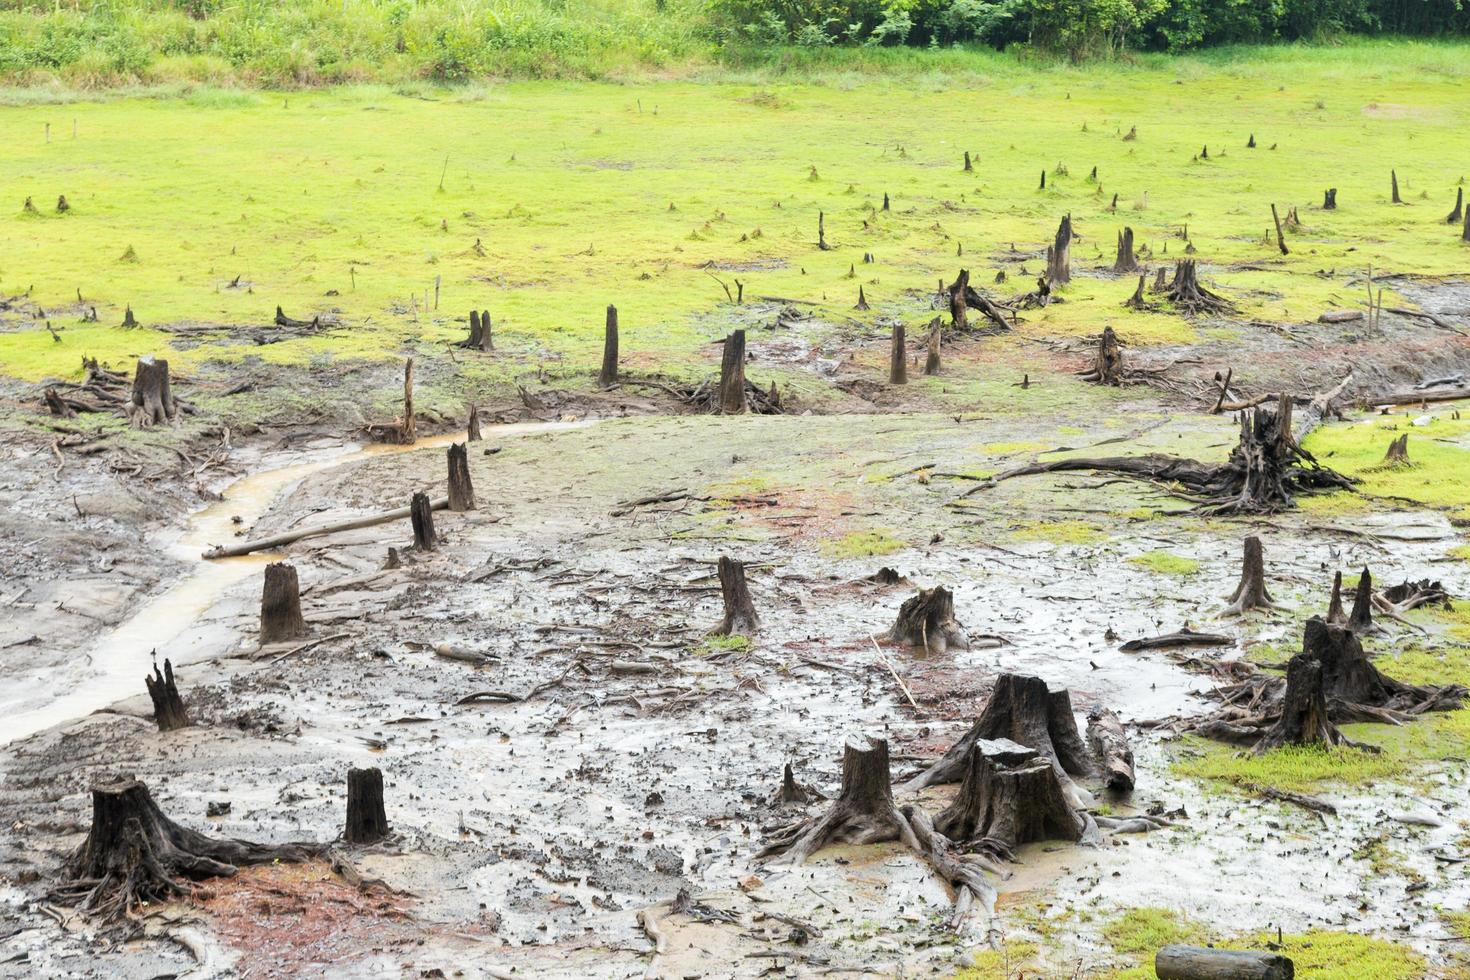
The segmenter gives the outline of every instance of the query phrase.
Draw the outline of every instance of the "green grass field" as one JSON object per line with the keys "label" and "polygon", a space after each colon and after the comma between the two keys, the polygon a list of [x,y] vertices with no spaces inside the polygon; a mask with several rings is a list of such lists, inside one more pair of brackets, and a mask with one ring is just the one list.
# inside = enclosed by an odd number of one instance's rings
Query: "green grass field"
{"label": "green grass field", "polygon": [[[1120,306],[1133,284],[1089,274],[1111,261],[1116,232],[1130,224],[1158,261],[1182,256],[1184,225],[1211,282],[1253,318],[1289,322],[1362,301],[1343,281],[1368,268],[1436,274],[1465,270],[1470,250],[1444,222],[1470,158],[1470,135],[1462,120],[1466,48],[1402,44],[1269,52],[1257,61],[1194,59],[1074,71],[977,56],[972,74],[956,73],[951,52],[936,57],[947,70],[886,79],[810,66],[812,81],[520,82],[468,88],[345,88],[284,92],[201,89],[172,97],[15,104],[0,110],[9,137],[0,150],[0,217],[8,247],[0,257],[0,295],[31,291],[63,338],[58,344],[37,322],[11,323],[0,336],[0,371],[29,380],[75,375],[83,352],[119,363],[171,343],[148,326],[191,323],[266,324],[279,303],[294,317],[339,310],[344,329],[264,347],[211,345],[173,352],[177,364],[250,355],[290,364],[327,356],[391,356],[409,341],[460,338],[470,307],[490,309],[502,347],[579,370],[596,362],[605,304],[620,307],[629,367],[675,369],[705,360],[698,346],[728,329],[729,310],[714,274],[747,294],[814,301],[833,319],[850,316],[860,285],[878,315],[928,319],[927,290],[963,265],[988,289],[1005,249],[1040,250],[1069,211],[1080,235],[1065,303],[1028,314],[1023,334],[1090,335],[1109,322],[1133,345],[1193,340],[1197,327],[1170,313],[1131,313]],[[1290,257],[1264,241],[1272,204],[1298,207],[1304,227],[1289,234]],[[1389,204],[1389,168],[1396,168],[1407,204]],[[825,212],[831,251],[816,248],[818,212]],[[1324,187],[1338,187],[1339,210],[1319,211]],[[1029,288],[1014,264],[1001,296]],[[146,329],[116,329],[129,303]],[[79,323],[78,291],[102,322]],[[440,308],[424,312],[424,298],[439,282]],[[964,150],[976,158],[974,173],[960,170]]]}

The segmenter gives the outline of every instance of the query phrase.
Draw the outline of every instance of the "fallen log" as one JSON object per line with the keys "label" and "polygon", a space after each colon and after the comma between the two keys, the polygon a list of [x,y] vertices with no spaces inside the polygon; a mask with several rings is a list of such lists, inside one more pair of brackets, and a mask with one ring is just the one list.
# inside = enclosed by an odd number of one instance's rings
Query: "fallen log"
{"label": "fallen log", "polygon": [[1233,638],[1223,635],[1196,632],[1186,628],[1173,633],[1152,637],[1134,639],[1124,643],[1118,648],[1124,652],[1136,652],[1148,650],[1174,648],[1174,647],[1227,646],[1235,642]]}
{"label": "fallen log", "polygon": [[1292,960],[1279,954],[1251,951],[1226,950],[1177,944],[1171,944],[1159,950],[1155,958],[1154,970],[1160,980],[1291,980],[1294,976],[1294,965]]}
{"label": "fallen log", "polygon": [[1086,733],[1089,744],[1100,761],[1108,788],[1117,792],[1131,792],[1135,785],[1135,773],[1134,758],[1121,722],[1114,712],[1100,707],[1094,707],[1089,713]]}
{"label": "fallen log", "polygon": [[[391,510],[298,529],[265,538],[255,539],[232,545],[218,545],[202,553],[202,558],[209,559],[236,557],[260,551],[275,549],[309,537],[325,535],[372,526],[410,517],[410,505]],[[448,507],[449,502],[447,496],[430,500],[430,510],[442,510]]]}

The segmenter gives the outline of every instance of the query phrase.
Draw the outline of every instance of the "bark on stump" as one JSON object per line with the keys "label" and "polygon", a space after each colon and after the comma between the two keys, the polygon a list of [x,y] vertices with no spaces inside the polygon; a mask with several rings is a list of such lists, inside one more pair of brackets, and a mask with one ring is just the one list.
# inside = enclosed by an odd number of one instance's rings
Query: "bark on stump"
{"label": "bark on stump", "polygon": [[210,838],[176,824],[162,813],[144,784],[135,780],[123,780],[92,787],[93,819],[88,836],[68,860],[63,871],[67,878],[53,893],[53,897],[110,920],[133,915],[144,905],[190,895],[196,890],[190,881],[235,875],[239,867],[280,861],[300,862],[323,850],[313,843],[270,846],[239,840]]}
{"label": "bark on stump", "polygon": [[1121,722],[1114,712],[1100,707],[1095,707],[1088,713],[1087,736],[1088,742],[1101,765],[1106,785],[1111,790],[1118,792],[1131,792],[1135,785],[1135,768],[1133,754]]}
{"label": "bark on stump", "polygon": [[491,323],[488,311],[478,312],[472,309],[469,316],[469,333],[468,338],[454,345],[463,348],[485,351],[493,350],[493,344],[491,338]]}
{"label": "bark on stump", "polygon": [[[1148,304],[1145,298],[1145,293],[1146,275],[1140,273],[1134,293],[1130,297],[1123,305],[1127,308],[1138,310],[1144,310],[1148,308]],[[1159,269],[1161,274],[1163,269]]]}
{"label": "bark on stump", "polygon": [[742,329],[734,331],[727,336],[722,357],[718,405],[721,414],[740,414],[746,410],[745,377],[744,373],[746,340],[745,331]]}
{"label": "bark on stump", "polygon": [[711,631],[711,635],[745,635],[753,632],[759,627],[759,618],[755,610],[746,580],[743,563],[722,555],[718,560],[717,567],[724,608],[723,618]]}
{"label": "bark on stump", "polygon": [[924,372],[926,376],[937,375],[941,368],[941,346],[942,340],[940,319],[936,317],[930,322],[927,343],[927,351]]}
{"label": "bark on stump", "polygon": [[410,506],[410,517],[414,540],[414,547],[421,551],[432,551],[437,549],[438,541],[434,527],[431,502],[427,494],[421,491],[412,494]]}
{"label": "bark on stump", "polygon": [[902,604],[895,623],[887,635],[891,641],[921,648],[932,654],[942,654],[950,648],[969,649],[968,637],[955,619],[952,593],[941,585],[930,589],[921,589]]}
{"label": "bark on stump", "polygon": [[957,332],[962,332],[967,328],[968,312],[969,271],[961,268],[955,282],[948,288],[953,329]]}
{"label": "bark on stump", "polygon": [[363,769],[353,768],[348,770],[346,815],[343,837],[349,844],[374,844],[388,835],[389,827],[385,814],[383,777],[380,768],[372,767]]}
{"label": "bark on stump", "polygon": [[171,424],[177,419],[179,407],[171,392],[169,365],[167,360],[150,356],[141,357],[137,363],[128,411],[133,426],[139,428],[149,427],[156,424]]}
{"label": "bark on stump", "polygon": [[404,404],[403,419],[398,431],[398,440],[400,444],[411,445],[416,442],[416,427],[413,398],[413,358],[407,358],[405,362],[404,377]]}
{"label": "bark on stump", "polygon": [[1069,213],[1061,221],[1053,243],[1048,249],[1046,279],[1051,286],[1064,285],[1070,281],[1070,244],[1074,237]]}
{"label": "bark on stump", "polygon": [[1372,609],[1372,578],[1369,569],[1365,566],[1362,572],[1355,592],[1352,610],[1348,617],[1347,628],[1353,632],[1362,634],[1373,630]]}
{"label": "bark on stump", "polygon": [[1008,741],[975,743],[964,761],[964,777],[953,803],[935,818],[934,827],[952,841],[999,844],[988,849],[999,857],[1008,857],[1022,844],[1045,840],[1080,841],[1085,824],[1072,807],[1053,766],[1036,752]]}
{"label": "bark on stump", "polygon": [[619,351],[618,314],[614,305],[608,305],[606,312],[604,349],[601,370],[599,374],[599,386],[604,389],[612,387],[618,383],[618,363]]}
{"label": "bark on stump", "polygon": [[1155,955],[1154,972],[1160,980],[1294,980],[1294,963],[1290,958],[1269,952],[1228,950],[1179,944],[1171,944],[1160,949]]}
{"label": "bark on stump", "polygon": [[260,642],[264,645],[297,638],[305,635],[306,629],[300,602],[298,571],[290,564],[280,562],[268,564],[265,569],[260,614]]}
{"label": "bark on stump", "polygon": [[1304,651],[1292,657],[1288,664],[1281,716],[1254,746],[1253,752],[1258,754],[1286,745],[1324,744],[1331,746],[1352,744],[1336,727],[1329,716],[1324,687],[1322,663],[1309,652]]}
{"label": "bark on stump", "polygon": [[1390,442],[1381,465],[1393,467],[1410,466],[1411,462],[1407,447],[1408,434],[1404,433]]}
{"label": "bark on stump", "polygon": [[1329,188],[1324,191],[1324,200],[1322,206],[1323,210],[1335,210],[1337,206],[1336,201],[1337,188]]}
{"label": "bark on stump", "polygon": [[185,705],[176,685],[175,677],[170,660],[166,658],[163,671],[160,672],[155,662],[152,675],[145,675],[145,683],[153,705],[155,719],[160,733],[187,727],[190,723]]}
{"label": "bark on stump", "polygon": [[788,761],[784,766],[781,786],[776,790],[771,799],[771,804],[777,806],[788,804],[805,804],[811,802],[816,798],[822,798],[820,794],[810,788],[799,783],[795,780],[793,768]]}
{"label": "bark on stump", "polygon": [[1113,272],[1120,275],[1138,273],[1140,268],[1135,256],[1134,245],[1134,233],[1131,227],[1126,227],[1118,233],[1116,257],[1113,267]]}
{"label": "bark on stump", "polygon": [[1121,386],[1124,379],[1124,369],[1123,352],[1112,327],[1106,325],[1100,337],[1092,368],[1080,375],[1082,380],[1104,385]]}
{"label": "bark on stump", "polygon": [[890,373],[889,380],[890,384],[902,385],[907,383],[907,363],[905,345],[905,326],[900,322],[893,325],[891,339],[890,362]]}
{"label": "bark on stump", "polygon": [[1241,578],[1235,590],[1227,599],[1228,605],[1223,613],[1229,615],[1236,615],[1256,609],[1272,609],[1277,607],[1266,589],[1262,545],[1259,538],[1253,535],[1245,538]]}
{"label": "bark on stump", "polygon": [[1227,300],[1203,287],[1198,280],[1196,260],[1187,259],[1176,263],[1174,278],[1163,291],[1164,296],[1180,309],[1190,314],[1235,312],[1235,306]]}
{"label": "bark on stump", "polygon": [[468,416],[466,441],[471,442],[482,441],[482,437],[477,405],[469,405]]}
{"label": "bark on stump", "polygon": [[1460,223],[1462,217],[1463,201],[1463,188],[1457,188],[1456,202],[1454,208],[1446,217],[1446,223],[1452,225]]}
{"label": "bark on stump", "polygon": [[467,443],[451,444],[447,451],[448,469],[448,509],[457,512],[476,510],[476,503],[468,464]]}

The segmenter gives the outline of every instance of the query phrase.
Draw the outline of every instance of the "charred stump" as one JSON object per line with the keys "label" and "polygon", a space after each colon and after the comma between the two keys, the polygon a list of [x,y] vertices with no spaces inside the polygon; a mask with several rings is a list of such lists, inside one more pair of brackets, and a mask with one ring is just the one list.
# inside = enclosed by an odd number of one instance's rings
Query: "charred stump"
{"label": "charred stump", "polygon": [[450,445],[447,452],[448,468],[448,509],[455,512],[466,512],[477,508],[468,465],[467,443],[456,443]]}
{"label": "charred stump", "polygon": [[1176,263],[1174,278],[1163,291],[1164,296],[1178,308],[1190,314],[1235,312],[1234,304],[1207,289],[1199,283],[1196,261],[1190,258]]}
{"label": "charred stump", "polygon": [[265,568],[260,615],[260,641],[263,645],[299,638],[307,632],[301,609],[298,574],[296,569],[287,562],[269,563]]}
{"label": "charred stump", "polygon": [[618,384],[618,361],[619,353],[618,314],[615,306],[608,305],[606,312],[604,347],[602,365],[598,380],[600,388],[608,389]]}
{"label": "charred stump", "polygon": [[718,406],[721,414],[742,414],[746,409],[745,378],[744,373],[746,338],[744,329],[732,331],[727,337],[723,351],[720,376]]}
{"label": "charred stump", "polygon": [[157,424],[171,424],[178,418],[179,406],[171,391],[169,366],[167,360],[150,356],[141,357],[137,362],[128,410],[133,426],[137,428],[145,428]]}
{"label": "charred stump", "polygon": [[935,317],[929,325],[926,358],[924,373],[927,376],[937,375],[941,368],[941,345],[942,339],[940,317]]}
{"label": "charred stump", "polygon": [[1308,651],[1294,655],[1288,664],[1280,718],[1255,745],[1253,751],[1258,754],[1286,745],[1326,744],[1331,746],[1352,744],[1336,727],[1329,716],[1323,682],[1323,664]]}
{"label": "charred stump", "polygon": [[1070,244],[1074,238],[1070,214],[1064,216],[1060,223],[1052,245],[1048,247],[1047,256],[1046,280],[1053,287],[1067,284],[1070,280]]}
{"label": "charred stump", "polygon": [[978,842],[997,856],[1008,856],[1024,843],[1047,840],[1079,841],[1086,823],[1074,810],[1053,766],[1035,751],[1007,740],[974,743],[963,761],[963,780],[953,803],[935,818],[934,827],[949,839],[964,843]]}
{"label": "charred stump", "polygon": [[1245,537],[1241,578],[1235,590],[1227,599],[1228,605],[1224,611],[1225,615],[1236,615],[1257,609],[1272,609],[1276,607],[1266,588],[1262,544],[1256,535]]}
{"label": "charred stump", "polygon": [[145,683],[153,705],[155,718],[159,732],[166,732],[189,726],[190,722],[185,705],[177,687],[171,661],[166,658],[164,665],[164,671],[160,672],[155,662],[152,675],[145,675]]}
{"label": "charred stump", "polygon": [[280,861],[301,862],[323,850],[314,844],[262,845],[240,840],[211,838],[178,825],[162,813],[144,784],[131,779],[96,786],[92,788],[93,822],[87,837],[65,864],[66,880],[52,893],[55,898],[108,920],[135,916],[144,906],[191,895],[196,891],[192,881],[235,875],[239,867]]}
{"label": "charred stump", "polygon": [[720,583],[724,612],[722,619],[711,631],[711,635],[744,635],[754,632],[760,624],[746,580],[744,563],[722,555],[717,564],[717,572]]}
{"label": "charred stump", "polygon": [[379,767],[348,769],[346,813],[343,840],[353,844],[372,844],[386,837],[390,831],[385,812],[383,776]]}
{"label": "charred stump", "polygon": [[969,648],[968,637],[955,619],[952,593],[941,585],[930,589],[921,589],[902,604],[896,622],[888,634],[891,641],[921,648],[932,654],[942,654],[952,647],[963,650]]}
{"label": "charred stump", "polygon": [[426,493],[419,491],[412,494],[410,506],[410,517],[414,540],[414,547],[421,551],[432,551],[437,549],[438,543],[433,521],[431,501]]}
{"label": "charred stump", "polygon": [[1135,785],[1135,768],[1133,754],[1121,722],[1114,712],[1100,707],[1095,707],[1088,713],[1087,736],[1088,743],[1100,764],[1107,787],[1115,792],[1131,792]]}
{"label": "charred stump", "polygon": [[1123,355],[1121,347],[1111,326],[1106,325],[1099,339],[1098,349],[1091,370],[1079,374],[1082,380],[1105,385],[1120,386],[1123,382]]}
{"label": "charred stump", "polygon": [[888,744],[884,739],[866,738],[856,743],[848,742],[844,747],[840,794],[821,818],[797,822],[774,833],[757,857],[782,855],[798,866],[823,847],[834,843],[868,844],[901,839],[916,850],[920,849],[906,820],[895,806],[891,784]]}
{"label": "charred stump", "polygon": [[1134,233],[1131,227],[1126,227],[1117,235],[1117,248],[1115,261],[1113,267],[1113,272],[1120,275],[1140,272],[1140,267],[1135,256],[1134,245]]}
{"label": "charred stump", "polygon": [[890,362],[889,383],[896,385],[902,385],[907,383],[907,359],[905,345],[905,328],[903,322],[897,322],[893,325],[891,337]]}
{"label": "charred stump", "polygon": [[1322,208],[1324,210],[1335,210],[1337,206],[1336,198],[1337,192],[1337,188],[1329,188],[1324,191],[1324,198]]}

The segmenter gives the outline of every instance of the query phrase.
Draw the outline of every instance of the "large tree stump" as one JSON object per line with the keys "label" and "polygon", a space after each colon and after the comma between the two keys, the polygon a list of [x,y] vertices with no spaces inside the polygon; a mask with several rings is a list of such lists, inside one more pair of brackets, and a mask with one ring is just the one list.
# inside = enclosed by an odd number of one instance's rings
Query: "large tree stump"
{"label": "large tree stump", "polygon": [[1273,609],[1277,607],[1266,589],[1262,545],[1257,535],[1245,537],[1241,578],[1235,590],[1227,599],[1228,604],[1223,615],[1238,615],[1256,609]]}
{"label": "large tree stump", "polygon": [[615,306],[609,304],[606,310],[605,332],[603,358],[598,381],[601,388],[606,389],[618,384],[618,363],[619,351],[618,314]]}
{"label": "large tree stump", "polygon": [[1052,245],[1048,246],[1046,272],[1045,278],[1049,286],[1053,287],[1070,282],[1070,243],[1074,238],[1070,214],[1066,214],[1062,219]]}
{"label": "large tree stump", "polygon": [[482,313],[471,309],[469,317],[469,335],[465,340],[458,342],[455,346],[474,350],[489,351],[493,349],[493,344],[491,338],[491,323],[488,310]]}
{"label": "large tree stump", "polygon": [[160,672],[155,662],[152,675],[145,675],[145,683],[153,705],[156,723],[159,731],[164,732],[188,727],[190,723],[185,705],[177,687],[171,661],[166,657],[164,665],[164,671]]}
{"label": "large tree stump", "polygon": [[1163,291],[1163,295],[1179,309],[1190,314],[1214,313],[1219,314],[1235,312],[1234,304],[1207,289],[1199,283],[1196,262],[1191,258],[1176,263],[1174,278]]}
{"label": "large tree stump", "polygon": [[280,562],[268,564],[265,569],[260,614],[260,643],[267,644],[294,639],[305,635],[306,629],[300,602],[298,571],[291,564]]}
{"label": "large tree stump", "polygon": [[951,805],[935,818],[935,829],[956,842],[993,842],[1001,846],[988,848],[998,856],[1007,857],[1022,844],[1044,840],[1080,841],[1085,825],[1068,799],[1054,767],[1036,752],[1009,741],[992,742],[976,741],[963,761],[964,775],[959,791]]}
{"label": "large tree stump", "polygon": [[1112,327],[1106,325],[1100,337],[1092,368],[1080,374],[1082,380],[1094,383],[1115,386],[1122,385],[1124,378],[1124,360],[1121,346]]}
{"label": "large tree stump", "polygon": [[1118,792],[1131,792],[1135,784],[1135,768],[1133,754],[1121,722],[1113,711],[1095,706],[1088,714],[1087,737],[1089,745],[1100,762],[1106,784],[1109,789]]}
{"label": "large tree stump", "polygon": [[746,580],[743,563],[722,555],[717,562],[718,577],[720,582],[724,611],[722,619],[711,631],[711,635],[744,635],[754,632],[760,624]]}
{"label": "large tree stump", "polygon": [[935,316],[929,325],[927,341],[926,361],[923,373],[927,376],[937,375],[941,368],[941,347],[942,339],[940,318]]}
{"label": "large tree stump", "polygon": [[932,654],[942,654],[950,648],[969,649],[969,640],[955,618],[952,592],[941,585],[930,589],[921,589],[902,604],[895,623],[889,632],[889,640],[921,648]]}
{"label": "large tree stump", "polygon": [[1373,631],[1374,627],[1372,616],[1372,577],[1369,569],[1365,566],[1359,579],[1354,595],[1353,607],[1347,621],[1347,628],[1355,633],[1361,634]]}
{"label": "large tree stump", "polygon": [[1134,233],[1131,227],[1126,227],[1118,233],[1117,240],[1116,256],[1112,271],[1117,274],[1134,274],[1141,271],[1135,255]]}
{"label": "large tree stump", "polygon": [[1050,762],[1060,775],[1084,777],[1095,774],[1095,764],[1078,731],[1068,692],[1064,689],[1052,693],[1041,678],[1006,673],[999,676],[990,698],[977,721],[940,759],[904,785],[906,791],[915,792],[929,785],[958,782],[963,778],[966,758],[976,741],[1006,739],[1034,750]]}
{"label": "large tree stump", "polygon": [[346,813],[343,837],[349,844],[374,844],[388,835],[389,827],[385,814],[383,777],[379,767],[358,769],[352,768],[348,770]]}
{"label": "large tree stump", "polygon": [[414,540],[414,547],[421,551],[432,551],[437,549],[438,541],[433,522],[431,501],[426,493],[419,491],[412,494],[410,506],[410,517]]}
{"label": "large tree stump", "polygon": [[1324,744],[1331,746],[1352,744],[1336,727],[1329,716],[1323,681],[1323,664],[1311,653],[1304,651],[1293,656],[1288,664],[1280,719],[1263,734],[1252,750],[1257,754],[1286,745]]}
{"label": "large tree stump", "polygon": [[889,380],[890,384],[899,385],[907,384],[907,363],[905,337],[905,328],[903,322],[895,322],[892,329],[890,351],[890,365]]}
{"label": "large tree stump", "polygon": [[280,846],[261,845],[239,840],[210,838],[176,824],[162,813],[144,784],[130,779],[92,787],[93,820],[88,836],[67,862],[63,873],[69,878],[52,893],[56,898],[107,919],[133,916],[143,906],[193,894],[191,881],[235,875],[239,867],[280,861],[299,862],[323,851],[319,845],[298,843]]}
{"label": "large tree stump", "polygon": [[718,409],[721,414],[740,414],[746,410],[745,376],[744,372],[746,340],[745,330],[741,329],[731,332],[726,338],[722,358],[718,395]]}
{"label": "large tree stump", "polygon": [[450,445],[447,452],[448,468],[448,509],[455,512],[466,512],[477,508],[468,465],[467,443],[455,443]]}
{"label": "large tree stump", "polygon": [[137,362],[130,400],[127,411],[134,427],[143,428],[158,424],[171,424],[177,419],[179,407],[171,392],[169,365],[167,360],[148,355],[141,358]]}
{"label": "large tree stump", "polygon": [[888,744],[884,739],[866,738],[856,742],[848,742],[844,747],[840,793],[827,812],[818,819],[801,821],[775,832],[757,856],[764,857],[783,854],[793,863],[799,865],[821,848],[834,843],[868,844],[901,839],[916,850],[920,849],[906,820],[895,806],[891,784]]}
{"label": "large tree stump", "polygon": [[1169,944],[1157,951],[1154,963],[1154,972],[1160,980],[1294,980],[1294,963],[1289,957],[1267,952],[1229,950],[1180,944]]}

